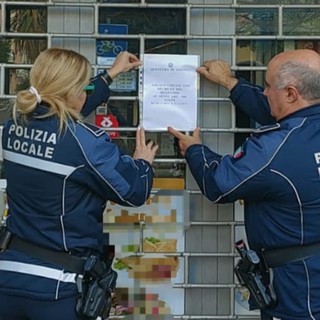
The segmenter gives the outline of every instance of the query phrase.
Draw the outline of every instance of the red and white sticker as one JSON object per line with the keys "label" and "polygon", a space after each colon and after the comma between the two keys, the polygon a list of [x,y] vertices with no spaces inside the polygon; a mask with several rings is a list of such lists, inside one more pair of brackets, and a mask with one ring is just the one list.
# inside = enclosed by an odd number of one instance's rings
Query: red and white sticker
{"label": "red and white sticker", "polygon": [[[95,124],[100,127],[103,128],[114,128],[119,127],[119,124],[117,118],[113,115],[96,115],[95,118]],[[119,136],[119,131],[113,131],[115,132],[108,131],[109,136],[112,138],[118,138]]]}

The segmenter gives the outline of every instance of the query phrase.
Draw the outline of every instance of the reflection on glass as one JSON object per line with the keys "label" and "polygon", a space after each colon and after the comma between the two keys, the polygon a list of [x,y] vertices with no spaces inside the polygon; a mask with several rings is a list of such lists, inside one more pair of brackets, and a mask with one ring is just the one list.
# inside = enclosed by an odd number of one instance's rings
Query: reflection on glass
{"label": "reflection on glass", "polygon": [[170,40],[163,39],[159,40],[146,40],[145,45],[145,53],[166,54],[185,54],[187,51],[187,42],[184,40]]}
{"label": "reflection on glass", "polygon": [[12,100],[14,99],[0,99],[0,125],[3,125],[11,116],[11,109],[14,101]]}
{"label": "reflection on glass", "polygon": [[320,10],[314,9],[291,8],[289,9],[284,9],[283,14],[283,31],[284,35],[319,35],[320,22],[319,18]]}
{"label": "reflection on glass", "polygon": [[[102,65],[112,65],[115,58],[120,52],[126,50],[135,54],[139,56],[139,40],[125,39],[111,39],[104,38],[106,39],[100,39],[96,41],[97,64]],[[145,39],[145,49],[144,53],[165,54],[185,54],[187,51],[187,40],[149,39]]]}
{"label": "reflection on glass", "polygon": [[320,55],[320,40],[312,40],[308,39],[310,40],[301,40],[295,41],[296,44],[295,48],[298,49],[310,49],[315,51],[319,53]]}
{"label": "reflection on glass", "polygon": [[185,9],[165,8],[166,9],[160,8],[153,9],[145,8],[128,8],[120,10],[116,8],[101,8],[99,12],[99,23],[104,23],[126,25],[128,26],[128,34],[185,34],[185,19],[186,11]]}
{"label": "reflection on glass", "polygon": [[299,49],[311,49],[316,51],[320,53],[320,40],[315,40],[309,39],[307,40],[288,40],[284,41],[266,40],[238,40],[237,43],[236,58],[238,66],[254,67],[258,66],[262,66],[266,67],[270,59],[277,54],[284,51]]}
{"label": "reflection on glass", "polygon": [[237,65],[241,66],[266,66],[271,58],[278,53],[283,51],[284,47],[284,41],[266,40],[239,40],[237,43],[237,52],[236,50],[237,58]]}
{"label": "reflection on glass", "polygon": [[167,163],[155,162],[151,165],[153,166],[155,178],[185,178],[186,167],[186,163],[173,163],[175,162]]}
{"label": "reflection on glass", "polygon": [[4,38],[0,39],[0,62],[5,62],[17,64],[33,64],[39,53],[47,48],[47,38],[34,38],[18,37],[16,38]]}
{"label": "reflection on glass", "polygon": [[9,68],[5,68],[5,94],[15,95],[18,91],[26,89],[29,87],[29,74],[30,70],[28,69]]}
{"label": "reflection on glass", "polygon": [[11,6],[7,6],[6,15],[6,31],[10,32],[29,33],[45,33],[47,30],[47,8],[45,7],[19,6],[9,5]]}
{"label": "reflection on glass", "polygon": [[256,9],[251,8],[247,9],[240,9],[236,10],[236,35],[272,35],[277,34],[278,30],[278,11],[275,9]]}
{"label": "reflection on glass", "polygon": [[[153,141],[159,145],[159,149],[157,153],[157,159],[164,158],[181,158],[181,156],[177,140],[171,135],[166,132],[156,133],[146,132],[146,139],[149,140],[149,139]],[[154,162],[153,166],[155,177],[162,178],[170,177],[179,178],[184,178],[185,176],[186,167],[185,163],[163,162]],[[135,132],[120,132],[118,136],[112,138],[112,141],[118,145],[122,152],[126,154],[133,155],[135,148],[136,143],[135,138]],[[112,131],[108,131],[109,135],[111,132],[111,138],[113,135]]]}
{"label": "reflection on glass", "polygon": [[10,41],[9,40],[4,38],[0,38],[0,63],[5,63],[9,62],[11,49]]}
{"label": "reflection on glass", "polygon": [[0,125],[3,125],[9,118],[10,120],[11,115],[11,111],[13,104],[14,100],[12,99],[0,99]]}

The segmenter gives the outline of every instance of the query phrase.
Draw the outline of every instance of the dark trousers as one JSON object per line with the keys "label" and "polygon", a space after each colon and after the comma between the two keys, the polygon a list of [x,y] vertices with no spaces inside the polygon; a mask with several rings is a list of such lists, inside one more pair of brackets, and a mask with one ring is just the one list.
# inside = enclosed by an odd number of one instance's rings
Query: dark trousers
{"label": "dark trousers", "polygon": [[76,297],[67,298],[53,301],[37,300],[24,297],[9,295],[0,293],[0,320],[58,320],[79,320],[76,314],[75,308],[76,304]]}

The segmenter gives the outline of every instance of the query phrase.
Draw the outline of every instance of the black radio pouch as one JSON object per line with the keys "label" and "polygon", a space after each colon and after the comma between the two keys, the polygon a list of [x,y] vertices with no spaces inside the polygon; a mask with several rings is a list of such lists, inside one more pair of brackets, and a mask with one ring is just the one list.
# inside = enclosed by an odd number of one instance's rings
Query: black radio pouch
{"label": "black radio pouch", "polygon": [[[77,314],[81,319],[94,320],[99,316],[108,317],[111,309],[111,297],[116,285],[117,274],[110,266],[105,270],[97,268],[92,268],[92,264],[85,271],[83,278],[80,274],[77,279],[78,291],[78,298],[76,308]],[[99,261],[102,265],[106,267],[103,263]],[[97,257],[89,257],[93,259]],[[94,264],[96,264],[95,260]],[[102,274],[98,273],[102,272]]]}

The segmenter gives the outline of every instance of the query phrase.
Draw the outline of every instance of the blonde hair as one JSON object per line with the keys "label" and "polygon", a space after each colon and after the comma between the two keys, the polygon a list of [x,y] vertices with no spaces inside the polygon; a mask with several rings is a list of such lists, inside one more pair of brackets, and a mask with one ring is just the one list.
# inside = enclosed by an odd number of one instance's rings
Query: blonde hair
{"label": "blonde hair", "polygon": [[[91,72],[91,64],[85,57],[75,51],[58,48],[51,48],[42,52],[35,61],[30,73],[30,85],[35,88],[38,92],[42,102],[50,108],[47,114],[40,116],[43,118],[55,115],[59,118],[59,129],[62,130],[69,119],[81,120],[81,115],[72,108],[68,103],[68,98],[73,96],[80,95],[83,91],[83,87],[89,83]],[[36,109],[37,103],[37,96],[29,90],[21,90],[17,95],[13,108],[13,117],[16,121],[19,114],[19,119],[26,121],[31,114]]]}

